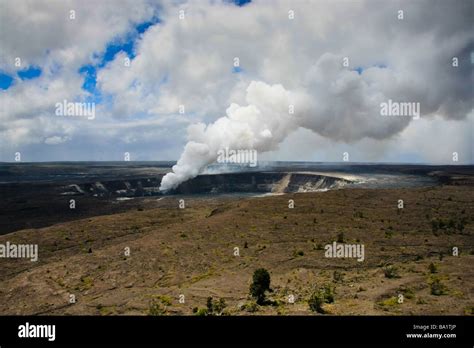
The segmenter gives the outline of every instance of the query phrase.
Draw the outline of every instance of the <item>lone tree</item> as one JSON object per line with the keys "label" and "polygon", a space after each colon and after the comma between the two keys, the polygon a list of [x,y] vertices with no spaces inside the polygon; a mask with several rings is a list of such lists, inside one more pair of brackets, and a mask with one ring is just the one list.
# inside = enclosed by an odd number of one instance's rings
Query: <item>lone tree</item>
{"label": "lone tree", "polygon": [[260,268],[255,271],[253,275],[253,281],[250,287],[250,293],[252,297],[256,298],[256,302],[260,305],[264,304],[265,298],[265,291],[270,290],[270,275],[266,269]]}

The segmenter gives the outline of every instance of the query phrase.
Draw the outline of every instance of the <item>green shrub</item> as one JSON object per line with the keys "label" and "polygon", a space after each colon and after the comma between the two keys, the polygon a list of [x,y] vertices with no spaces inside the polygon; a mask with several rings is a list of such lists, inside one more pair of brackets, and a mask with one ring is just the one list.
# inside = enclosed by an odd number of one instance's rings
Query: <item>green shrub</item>
{"label": "green shrub", "polygon": [[214,301],[212,297],[208,297],[206,303],[206,308],[196,308],[198,307],[193,308],[193,313],[194,313],[198,316],[209,316],[222,315],[225,308],[227,307],[224,299],[215,300]]}
{"label": "green shrub", "polygon": [[245,311],[253,313],[258,311],[258,306],[256,302],[252,301],[246,303],[240,308]]}
{"label": "green shrub", "polygon": [[392,279],[393,278],[400,278],[399,274],[398,273],[398,269],[395,267],[391,265],[387,265],[389,266],[384,267],[383,271],[386,278]]}
{"label": "green shrub", "polygon": [[440,279],[435,278],[432,282],[431,285],[431,294],[435,296],[445,295],[446,293],[446,286],[441,283]]}
{"label": "green shrub", "polygon": [[334,301],[334,287],[329,286],[331,285],[326,285],[322,290],[325,302],[328,303],[333,303]]}
{"label": "green shrub", "polygon": [[148,310],[148,314],[151,316],[160,316],[165,314],[166,313],[166,309],[158,299],[154,299],[150,301],[149,309]]}
{"label": "green shrub", "polygon": [[208,312],[206,308],[199,308],[201,309],[196,309],[198,310],[194,313],[198,316],[207,316],[208,314]]}
{"label": "green shrub", "polygon": [[207,315],[221,315],[226,306],[225,300],[221,298],[222,299],[216,300],[214,301],[212,297],[208,297],[206,303]]}
{"label": "green shrub", "polygon": [[296,257],[300,256],[304,256],[304,252],[302,250],[298,250],[294,252],[294,256]]}
{"label": "green shrub", "polygon": [[264,268],[260,268],[255,271],[253,275],[253,281],[250,287],[250,295],[255,298],[256,298],[257,304],[262,305],[265,301],[265,292],[270,290],[270,275],[268,271]]}
{"label": "green shrub", "polygon": [[415,297],[415,293],[413,289],[409,287],[401,286],[398,291],[399,292],[403,294],[404,298],[409,299],[413,299]]}
{"label": "green shrub", "polygon": [[323,314],[326,312],[322,307],[324,303],[334,303],[334,288],[329,285],[326,285],[313,292],[308,301],[309,308],[314,312],[317,312]]}
{"label": "green shrub", "polygon": [[319,291],[317,291],[313,293],[308,301],[308,304],[311,311],[316,312],[323,314],[325,313],[324,308],[323,310],[322,306],[324,303],[324,295]]}
{"label": "green shrub", "polygon": [[333,274],[333,278],[334,282],[343,282],[344,278],[344,274],[342,272],[335,270]]}
{"label": "green shrub", "polygon": [[337,242],[340,243],[344,243],[344,233],[342,232],[338,234],[337,238]]}

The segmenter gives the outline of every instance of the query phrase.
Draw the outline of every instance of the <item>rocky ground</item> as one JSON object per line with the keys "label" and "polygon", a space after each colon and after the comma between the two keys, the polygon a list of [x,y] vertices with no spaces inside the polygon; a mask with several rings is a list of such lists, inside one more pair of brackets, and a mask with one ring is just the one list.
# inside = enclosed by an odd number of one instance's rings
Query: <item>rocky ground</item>
{"label": "rocky ground", "polygon": [[[157,201],[154,197],[137,201],[125,212],[90,217],[42,228],[22,230],[0,236],[0,242],[39,244],[39,262],[20,259],[0,259],[0,314],[159,315],[193,315],[204,311],[208,297],[226,302],[218,313],[232,315],[339,315],[448,314],[461,315],[472,314],[474,306],[474,270],[474,214],[473,185],[453,185],[408,189],[344,189],[325,192],[294,194],[242,199],[218,199],[184,198],[185,208],[179,209],[179,196],[168,196]],[[346,243],[365,244],[365,260],[326,258],[324,246],[337,240]],[[272,291],[267,293],[267,304],[257,305],[248,292],[253,272],[262,267],[270,271]],[[321,313],[312,312],[307,304],[311,294],[322,287],[334,292],[334,300],[323,304]],[[459,255],[453,257],[453,247],[458,247]],[[400,198],[404,205],[403,209],[397,208]],[[294,208],[289,208],[289,200],[294,200]]]}

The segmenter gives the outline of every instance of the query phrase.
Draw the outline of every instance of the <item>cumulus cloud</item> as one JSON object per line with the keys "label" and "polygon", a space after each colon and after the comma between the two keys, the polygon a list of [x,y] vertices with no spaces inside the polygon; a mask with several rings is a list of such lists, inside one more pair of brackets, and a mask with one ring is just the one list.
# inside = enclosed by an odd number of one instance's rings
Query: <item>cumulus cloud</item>
{"label": "cumulus cloud", "polygon": [[[116,142],[135,144],[144,157],[177,156],[189,123],[197,123],[188,129],[188,141],[175,174],[181,180],[197,174],[214,158],[213,150],[236,137],[221,137],[220,128],[255,137],[236,144],[257,147],[277,159],[283,154],[301,153],[287,137],[303,128],[312,131],[324,159],[335,148],[349,148],[363,160],[384,158],[397,138],[409,142],[415,137],[426,144],[440,119],[467,127],[471,121],[466,116],[472,109],[472,65],[469,57],[474,47],[474,33],[472,29],[473,3],[468,0],[440,1],[348,1],[275,1],[255,0],[241,8],[227,1],[160,2],[156,1],[101,1],[92,7],[87,3],[70,0],[59,2],[32,2],[7,0],[2,2],[2,48],[6,51],[0,63],[2,70],[12,71],[11,62],[18,55],[23,56],[25,64],[42,66],[43,74],[39,79],[18,83],[1,93],[3,127],[0,131],[7,144],[41,142],[48,137],[68,137],[68,141],[55,147],[64,146],[81,138],[101,145]],[[103,96],[104,104],[97,107],[101,115],[92,123],[69,122],[67,127],[58,120],[45,120],[52,103],[63,99],[84,98],[88,95],[81,87],[84,78],[76,71],[81,65],[95,61],[108,42],[128,32],[133,24],[147,20],[157,12],[161,20],[135,39],[135,56],[130,65],[124,64],[125,53],[117,54],[115,59],[97,71],[97,88]],[[420,103],[422,122],[404,118],[380,118],[379,104],[387,99]],[[70,9],[76,9],[76,17],[83,25],[72,27],[67,18]],[[433,156],[426,147],[419,146],[420,159],[430,160]],[[401,160],[411,151],[406,147],[397,147],[403,151],[391,158]],[[280,104],[257,93],[278,93]],[[473,142],[461,141],[459,152],[467,152]],[[288,118],[288,102],[295,104],[295,114]],[[48,123],[47,134],[32,128]],[[459,58],[459,67],[452,67],[453,56]],[[235,57],[239,59],[240,69],[234,69]],[[348,58],[349,66],[342,66],[342,58]],[[179,10],[184,10],[185,18],[179,19]],[[288,18],[289,10],[294,11],[294,19]],[[398,19],[399,11],[403,11],[403,20]],[[185,114],[177,112],[184,105]],[[304,132],[309,141],[312,133]]]}
{"label": "cumulus cloud", "polygon": [[[32,65],[36,65],[53,69],[55,64],[66,69],[70,67],[78,67],[91,59],[93,54],[102,52],[106,43],[124,34],[133,23],[137,23],[148,19],[153,15],[153,7],[145,1],[117,0],[103,0],[93,4],[84,1],[66,0],[40,0],[32,1],[28,0],[12,1],[8,0],[1,3],[0,20],[2,24],[1,34],[2,50],[0,65],[3,70],[10,72]],[[14,64],[17,57],[21,59],[23,66],[19,67]]]}
{"label": "cumulus cloud", "polygon": [[[62,139],[70,139],[67,135],[81,129],[80,125],[54,116],[55,104],[64,100],[77,101],[86,99],[90,94],[82,88],[85,79],[78,70],[84,65],[95,64],[103,53],[107,44],[123,36],[137,23],[150,19],[153,15],[154,7],[145,1],[134,1],[124,0],[114,1],[106,0],[93,3],[72,0],[58,1],[29,1],[25,0],[15,1],[6,0],[0,3],[0,40],[2,51],[0,58],[0,70],[14,77],[13,85],[0,93],[0,121],[4,127],[0,131],[2,142],[2,148],[18,148],[29,143],[41,143],[46,139],[53,139],[57,136]],[[33,66],[38,67],[42,70],[41,77],[31,80],[21,80],[15,73]]]}
{"label": "cumulus cloud", "polygon": [[[299,127],[304,127],[332,140],[349,143],[365,139],[388,140],[402,131],[410,124],[411,118],[383,118],[380,113],[380,104],[389,100],[420,103],[423,117],[441,116],[447,119],[464,119],[472,107],[472,96],[469,92],[472,73],[467,61],[466,49],[472,45],[473,33],[469,28],[468,22],[455,24],[455,20],[465,17],[461,11],[466,3],[459,2],[455,11],[447,5],[440,28],[430,31],[422,24],[419,28],[410,19],[404,28],[405,17],[420,12],[410,4],[399,9],[391,4],[384,7],[384,11],[375,11],[373,23],[363,27],[361,21],[369,13],[374,2],[344,4],[346,10],[353,15],[347,21],[341,11],[341,4],[330,6],[326,3],[324,30],[313,32],[307,23],[292,29],[301,34],[299,41],[292,40],[287,32],[274,34],[275,41],[269,45],[264,38],[267,34],[263,28],[258,28],[254,37],[263,31],[262,44],[259,50],[261,63],[253,75],[261,77],[264,81],[282,81],[292,89],[286,90],[280,85],[268,85],[251,82],[248,88],[246,99],[248,106],[242,108],[232,103],[225,116],[206,127],[202,125],[189,128],[189,141],[173,171],[164,177],[161,189],[167,190],[198,174],[209,164],[216,160],[218,150],[226,147],[241,148],[252,148],[261,152],[273,150],[293,131]],[[314,41],[321,50],[312,63],[289,65],[300,49],[301,39],[308,38],[304,48]],[[428,17],[436,18],[441,15],[439,7],[434,10],[424,4],[424,11],[431,11]],[[463,68],[453,67],[451,57],[461,56]],[[260,140],[261,126],[268,127],[270,137]],[[359,34],[363,39],[363,43],[373,55],[361,50]],[[256,23],[265,23],[262,12],[257,12]],[[288,113],[288,107],[291,103],[295,109],[294,117]],[[307,20],[306,14],[314,12],[300,10],[303,21]],[[285,91],[276,95],[268,92],[277,88]],[[320,33],[318,40],[311,40],[310,35]],[[349,41],[343,34],[356,33]],[[403,20],[396,17],[403,11]],[[420,46],[425,49],[422,55],[419,50]],[[272,127],[271,119],[277,120]],[[281,22],[279,29],[286,26]],[[275,105],[281,106],[277,111]]]}

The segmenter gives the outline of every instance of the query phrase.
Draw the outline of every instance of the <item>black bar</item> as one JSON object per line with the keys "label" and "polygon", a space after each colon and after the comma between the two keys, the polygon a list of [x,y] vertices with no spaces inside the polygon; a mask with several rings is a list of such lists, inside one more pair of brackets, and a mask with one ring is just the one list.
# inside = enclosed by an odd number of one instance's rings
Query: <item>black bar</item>
{"label": "black bar", "polygon": [[[385,316],[319,316],[301,317],[297,316],[201,317],[136,317],[126,316],[108,317],[78,316],[2,316],[0,320],[0,344],[2,348],[20,345],[48,346],[70,344],[129,345],[158,344],[163,345],[176,344],[203,345],[216,344],[283,344],[292,346],[305,344],[344,345],[371,344],[378,345],[383,344],[396,345],[403,344],[431,346],[437,345],[458,346],[472,346],[473,338],[474,318],[467,316]],[[19,338],[19,325],[28,323],[37,325],[55,325],[55,340],[51,342],[46,338]],[[407,334],[419,334],[423,335],[442,334],[456,335],[456,337],[428,338],[407,338]]]}

